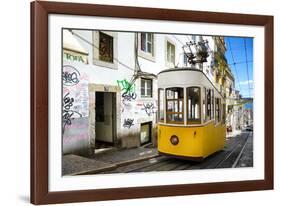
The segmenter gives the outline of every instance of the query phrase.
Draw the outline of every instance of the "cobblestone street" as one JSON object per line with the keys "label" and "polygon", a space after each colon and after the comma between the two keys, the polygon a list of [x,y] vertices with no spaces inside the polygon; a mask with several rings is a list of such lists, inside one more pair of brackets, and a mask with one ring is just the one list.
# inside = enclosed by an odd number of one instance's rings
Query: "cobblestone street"
{"label": "cobblestone street", "polygon": [[246,167],[253,167],[253,132],[249,131],[242,131],[241,133],[234,136],[227,137],[226,144],[224,149],[210,156],[201,162],[195,162],[167,156],[158,155],[156,148],[138,148],[116,151],[110,151],[96,155],[91,158],[87,158],[74,155],[64,157],[63,171],[64,175],[100,174],[121,173],[140,172],[163,171],[181,170],[204,169],[223,168]]}

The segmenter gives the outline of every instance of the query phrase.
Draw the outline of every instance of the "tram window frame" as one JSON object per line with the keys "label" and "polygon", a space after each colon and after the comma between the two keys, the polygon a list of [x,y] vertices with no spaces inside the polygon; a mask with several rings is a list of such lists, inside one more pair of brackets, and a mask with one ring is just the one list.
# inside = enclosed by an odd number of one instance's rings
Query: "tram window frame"
{"label": "tram window frame", "polygon": [[[187,109],[186,107],[187,124],[201,124],[201,88],[196,86],[191,86],[193,87],[187,87],[186,90],[186,101]],[[189,99],[189,94],[191,89],[199,89],[198,100],[198,105],[199,113],[198,111],[199,118],[188,118],[190,117],[190,113],[189,109],[191,109],[193,107],[189,108],[190,106],[189,100],[188,97]],[[195,111],[194,114],[195,116]]]}
{"label": "tram window frame", "polygon": [[[169,87],[171,88],[166,88],[165,92],[166,110],[166,123],[179,124],[184,124],[184,92],[184,88],[180,87]],[[179,96],[178,94],[178,97],[175,97],[175,95],[173,95],[173,98],[169,99],[167,98],[169,97],[168,92],[172,91],[174,89],[181,89],[182,93],[182,98],[178,98]],[[173,104],[177,103],[177,111],[179,111],[180,106],[179,108],[180,103],[180,101],[182,106],[181,108],[182,112],[179,112],[168,111],[168,106],[169,106],[168,102],[173,102]],[[169,115],[175,115],[182,116],[182,121],[174,121],[170,120]]]}
{"label": "tram window frame", "polygon": [[226,122],[226,104],[224,103],[222,103],[222,124],[225,124]]}
{"label": "tram window frame", "polygon": [[202,91],[203,95],[201,94],[203,98],[202,101],[202,119],[205,123],[207,119],[206,108],[206,104],[207,106],[206,101],[207,101],[206,96],[206,88],[204,88],[206,87],[202,88],[203,92]]}
{"label": "tram window frame", "polygon": [[[164,122],[165,118],[165,89],[161,88],[159,88],[158,91],[158,122]],[[161,105],[160,107],[161,103],[161,100],[160,95],[161,91],[163,91],[163,95],[162,99],[163,97],[163,103],[162,101],[163,107],[163,118],[161,121],[160,111],[161,113],[160,109],[161,111]]]}
{"label": "tram window frame", "polygon": [[213,120],[215,117],[214,118],[215,114],[214,116],[215,110],[214,112],[215,109],[214,104],[215,104],[214,100],[215,102],[214,93],[214,89],[211,89],[211,119]]}
{"label": "tram window frame", "polygon": [[205,93],[206,97],[206,121],[212,120],[211,119],[211,89],[206,89],[206,95]]}
{"label": "tram window frame", "polygon": [[221,99],[219,98],[215,98],[215,120],[216,124],[220,123],[221,121]]}

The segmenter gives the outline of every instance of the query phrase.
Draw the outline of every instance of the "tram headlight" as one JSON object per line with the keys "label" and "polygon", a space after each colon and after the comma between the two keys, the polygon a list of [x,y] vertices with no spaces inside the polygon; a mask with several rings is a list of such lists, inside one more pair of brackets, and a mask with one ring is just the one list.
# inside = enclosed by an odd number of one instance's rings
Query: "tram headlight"
{"label": "tram headlight", "polygon": [[172,135],[170,139],[170,141],[173,145],[177,145],[179,143],[179,139],[176,135]]}

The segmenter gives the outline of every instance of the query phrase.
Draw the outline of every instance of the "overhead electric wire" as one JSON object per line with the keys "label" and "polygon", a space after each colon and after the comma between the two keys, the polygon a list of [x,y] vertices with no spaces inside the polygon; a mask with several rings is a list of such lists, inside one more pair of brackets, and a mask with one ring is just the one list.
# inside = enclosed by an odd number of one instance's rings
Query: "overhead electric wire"
{"label": "overhead electric wire", "polygon": [[[249,62],[247,63],[252,62],[254,61],[249,61],[251,60],[247,61],[235,62],[236,66],[238,64],[247,64],[245,63]],[[227,65],[234,65],[234,63],[230,64]]]}
{"label": "overhead electric wire", "polygon": [[180,44],[184,45],[182,41],[178,39],[175,35],[172,35]]}
{"label": "overhead electric wire", "polygon": [[[175,67],[179,67],[178,66],[180,62],[179,59],[180,61],[180,57],[181,55],[185,55],[185,54],[184,50],[183,53],[180,53],[179,56],[177,64],[175,64]],[[183,45],[183,47],[186,46],[185,44],[174,35],[172,35],[179,43]],[[187,34],[187,39],[188,37],[190,41],[190,39],[188,35]]]}
{"label": "overhead electric wire", "polygon": [[[230,42],[228,39],[229,42],[229,45],[232,58],[233,62],[233,64],[228,64],[230,67],[230,65],[234,65],[236,75],[240,91],[241,91],[241,88],[240,83],[236,66],[236,64],[242,64],[246,62],[235,62],[234,59]],[[85,38],[71,30],[69,30],[72,34],[76,36],[83,41],[94,47],[94,48],[99,49],[99,47],[85,39]],[[135,68],[132,68],[119,60],[118,58],[113,57],[114,60],[119,64],[130,70],[135,71]],[[246,55],[247,72],[248,78],[248,83],[249,81],[248,66],[248,62],[249,62],[247,58],[247,53]],[[185,46],[174,34],[173,36],[174,38],[184,46]],[[187,38],[191,41],[190,37],[187,34]],[[246,51],[246,46],[245,49]],[[250,85],[249,88],[250,90]]]}
{"label": "overhead electric wire", "polygon": [[241,92],[241,88],[238,74],[236,66],[236,62],[235,62],[232,50],[231,43],[229,39],[230,38],[227,38],[229,45],[231,55],[234,67],[237,79],[239,88]]}
{"label": "overhead electric wire", "polygon": [[[99,47],[94,44],[90,42],[86,39],[78,34],[69,29],[69,30],[72,34],[76,36],[85,42],[97,49],[99,49]],[[118,63],[126,68],[131,70],[134,71],[135,71],[135,69],[130,67],[130,66],[127,65],[122,62],[118,59],[113,57],[114,60]]]}
{"label": "overhead electric wire", "polygon": [[248,86],[249,92],[248,90],[249,94],[249,97],[251,97],[251,92],[249,79],[249,75],[248,62],[247,51],[246,40],[244,37],[244,44],[245,52],[246,62],[247,76],[248,82]]}
{"label": "overhead electric wire", "polygon": [[[181,41],[174,35],[173,36],[178,42],[184,46],[186,46],[186,44],[185,44]],[[236,64],[242,64],[247,62],[234,62],[236,63],[228,64],[226,65],[230,66]],[[208,52],[212,53],[213,52],[209,45],[210,44],[207,44],[208,50]],[[189,40],[190,42],[194,41],[190,39],[189,35],[186,35],[186,36]],[[205,67],[211,67],[209,66],[202,66]],[[253,61],[248,61],[248,62],[252,62]]]}

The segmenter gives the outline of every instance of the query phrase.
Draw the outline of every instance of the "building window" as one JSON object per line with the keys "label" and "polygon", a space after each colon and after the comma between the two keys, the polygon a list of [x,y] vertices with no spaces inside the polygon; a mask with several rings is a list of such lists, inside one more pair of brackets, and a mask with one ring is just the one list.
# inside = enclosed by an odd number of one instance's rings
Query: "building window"
{"label": "building window", "polygon": [[193,42],[196,42],[196,35],[192,35],[191,37]]}
{"label": "building window", "polygon": [[170,88],[166,89],[166,122],[169,123],[183,124],[184,122],[183,114],[184,116],[183,107],[183,88],[175,87],[174,88]]}
{"label": "building window", "polygon": [[183,55],[183,65],[186,66],[188,65],[188,59],[186,54],[184,52]]}
{"label": "building window", "polygon": [[154,48],[153,41],[154,43],[153,38],[154,38],[152,33],[141,33],[141,49],[143,52],[150,53],[152,56],[153,54],[153,46]]}
{"label": "building window", "polygon": [[152,96],[152,79],[147,79],[141,78],[141,97],[151,98]]}
{"label": "building window", "polygon": [[167,44],[166,47],[167,45],[167,50],[166,57],[168,65],[171,65],[173,68],[175,64],[175,45],[171,43],[168,41],[167,40]]}
{"label": "building window", "polygon": [[109,62],[113,63],[113,37],[102,32],[99,32],[99,60],[107,62]]}
{"label": "building window", "polygon": [[155,62],[155,37],[156,39],[155,34],[151,33],[147,33],[143,32],[142,33],[138,33],[138,56],[139,56],[145,59],[150,61]]}
{"label": "building window", "polygon": [[94,31],[92,32],[93,36],[93,64],[99,66],[114,69],[118,69],[118,60],[117,62],[118,56],[117,44],[118,40],[118,34],[117,32],[99,31]]}
{"label": "building window", "polygon": [[164,120],[164,97],[165,99],[164,94],[164,89],[160,89],[162,88],[158,89],[158,118],[160,122],[163,122]]}
{"label": "building window", "polygon": [[200,106],[200,88],[198,87],[190,87],[188,88],[187,89],[187,123],[201,123]]}

